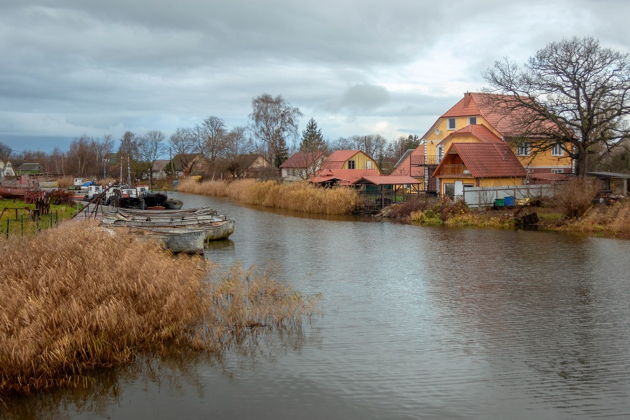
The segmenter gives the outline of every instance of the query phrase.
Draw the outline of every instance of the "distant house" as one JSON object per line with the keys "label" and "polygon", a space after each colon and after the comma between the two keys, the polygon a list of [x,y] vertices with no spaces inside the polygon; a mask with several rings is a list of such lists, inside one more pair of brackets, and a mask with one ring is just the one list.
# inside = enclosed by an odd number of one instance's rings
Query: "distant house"
{"label": "distant house", "polygon": [[368,176],[381,175],[380,170],[375,160],[360,150],[339,150],[332,153],[322,162],[321,167],[315,176],[310,178],[309,181],[315,183],[325,185],[351,185],[363,176]]}
{"label": "distant house", "polygon": [[314,152],[299,152],[295,153],[280,166],[282,179],[288,182],[305,180],[311,177],[317,173],[326,157],[325,153],[321,151]]}
{"label": "distant house", "polygon": [[15,172],[12,165],[10,161],[8,161],[5,163],[2,161],[0,161],[0,179],[2,179],[5,177],[12,177],[16,176]]}
{"label": "distant house", "polygon": [[244,154],[236,156],[228,167],[228,171],[232,174],[233,177],[244,178],[257,178],[264,174],[265,171],[272,167],[271,163],[261,154]]}
{"label": "distant house", "polygon": [[152,170],[152,175],[153,179],[164,179],[168,176],[167,169],[167,165],[168,165],[170,161],[168,160],[157,160],[153,163]]}
{"label": "distant house", "polygon": [[38,163],[33,163],[26,162],[19,165],[19,166],[16,171],[16,174],[19,175],[34,174],[38,174],[44,172],[44,169],[42,165]]}
{"label": "distant house", "polygon": [[492,143],[452,143],[432,175],[439,180],[438,188],[438,195],[453,198],[461,197],[465,187],[490,187],[523,185],[527,174],[520,161],[514,154],[506,142]]}
{"label": "distant house", "polygon": [[194,163],[202,157],[200,154],[177,154],[166,164],[165,170],[167,173],[172,174],[176,177],[186,176],[190,175],[192,168]]}

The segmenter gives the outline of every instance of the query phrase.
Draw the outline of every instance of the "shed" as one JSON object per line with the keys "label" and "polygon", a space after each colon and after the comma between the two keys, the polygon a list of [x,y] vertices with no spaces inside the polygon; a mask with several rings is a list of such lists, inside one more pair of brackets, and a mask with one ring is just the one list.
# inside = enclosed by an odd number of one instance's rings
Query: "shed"
{"label": "shed", "polygon": [[370,175],[362,177],[353,183],[362,195],[366,204],[382,208],[392,203],[401,202],[405,201],[411,196],[417,196],[421,191],[422,182],[410,176],[393,176]]}
{"label": "shed", "polygon": [[630,174],[623,173],[605,172],[588,172],[587,174],[598,179],[602,186],[603,191],[608,192],[615,194],[630,195],[630,182],[628,181],[630,178]]}

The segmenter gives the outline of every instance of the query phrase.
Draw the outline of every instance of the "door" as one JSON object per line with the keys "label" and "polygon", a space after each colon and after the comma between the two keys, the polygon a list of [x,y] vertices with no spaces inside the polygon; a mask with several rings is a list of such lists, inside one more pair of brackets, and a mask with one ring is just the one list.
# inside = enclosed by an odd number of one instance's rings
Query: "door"
{"label": "door", "polygon": [[454,194],[456,198],[458,197],[462,197],[463,195],[463,182],[461,181],[455,181],[454,188]]}

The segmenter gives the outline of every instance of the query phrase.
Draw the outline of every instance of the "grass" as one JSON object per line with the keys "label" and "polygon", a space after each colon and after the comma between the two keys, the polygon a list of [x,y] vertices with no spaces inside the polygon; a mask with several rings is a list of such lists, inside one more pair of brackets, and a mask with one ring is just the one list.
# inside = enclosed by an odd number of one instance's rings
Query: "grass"
{"label": "grass", "polygon": [[[40,216],[39,221],[33,221],[30,217],[29,209],[35,209],[35,204],[28,204],[21,200],[16,200],[0,199],[0,214],[3,208],[8,208],[0,218],[0,237],[7,238],[7,224],[8,226],[8,236],[23,235],[29,235],[54,226],[59,222],[72,217],[77,211],[77,206],[66,204],[59,205],[51,204],[49,214]],[[16,218],[16,212],[15,208],[18,208]]]}
{"label": "grass", "polygon": [[626,199],[611,205],[597,205],[592,207],[580,218],[573,220],[569,220],[557,228],[558,230],[565,231],[593,234],[613,237],[630,239],[630,199]]}
{"label": "grass", "polygon": [[199,183],[193,180],[185,180],[177,187],[178,191],[217,197],[228,197],[242,203],[314,214],[338,215],[352,213],[358,204],[359,198],[356,190],[344,187],[332,188],[322,188],[306,183],[289,183],[285,184],[274,181],[259,181],[247,179],[230,182],[222,181],[208,181]]}
{"label": "grass", "polygon": [[0,269],[0,354],[0,398],[33,393],[58,387],[85,387],[90,385],[97,370],[131,363],[140,355],[151,357],[180,352],[218,352],[259,330],[292,328],[301,324],[302,317],[312,313],[315,302],[274,281],[268,274],[234,268],[224,275],[201,257],[173,256],[153,241],[141,241],[126,233],[111,233],[89,222],[76,221],[28,238],[15,238],[0,242],[0,255],[4,256]]}

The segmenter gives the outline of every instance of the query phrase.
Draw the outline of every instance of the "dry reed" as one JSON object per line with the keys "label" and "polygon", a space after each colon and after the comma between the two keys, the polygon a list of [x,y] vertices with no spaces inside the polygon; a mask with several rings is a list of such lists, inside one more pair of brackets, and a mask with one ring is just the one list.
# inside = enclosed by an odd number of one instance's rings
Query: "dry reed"
{"label": "dry reed", "polygon": [[311,313],[314,301],[305,298],[266,276],[235,268],[227,275],[222,275],[202,258],[183,256],[174,257],[154,242],[143,241],[124,233],[113,234],[87,222],[71,222],[28,239],[0,241],[0,254],[4,258],[0,270],[0,367],[0,396],[26,394],[61,386],[88,386],[93,369],[111,367],[132,362],[139,354],[160,355],[175,351],[220,351],[233,342],[261,327],[279,328],[299,325],[304,315]]}
{"label": "dry reed", "polygon": [[73,177],[71,176],[64,176],[56,179],[59,188],[67,188],[73,185]]}
{"label": "dry reed", "polygon": [[249,179],[230,182],[220,181],[208,181],[200,183],[193,180],[183,181],[178,187],[179,191],[196,194],[219,197],[228,197],[242,203],[307,213],[332,215],[349,214],[356,208],[359,198],[356,190],[344,187],[332,188],[322,188],[306,183],[289,183],[285,184],[274,181],[257,181]]}
{"label": "dry reed", "polygon": [[575,178],[563,183],[555,196],[555,200],[558,206],[562,208],[565,216],[569,218],[574,218],[582,216],[589,208],[599,189],[597,181],[593,179]]}
{"label": "dry reed", "polygon": [[611,205],[598,205],[593,207],[589,210],[579,219],[569,221],[564,225],[558,228],[558,230],[602,235],[621,238],[630,238],[630,199],[625,200]]}

